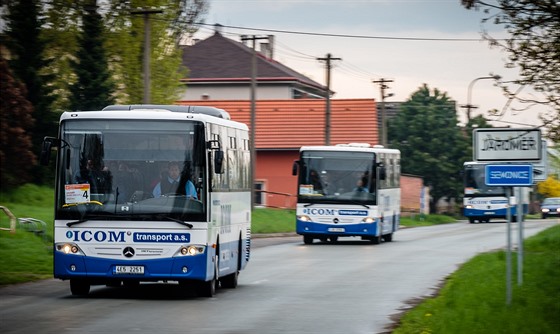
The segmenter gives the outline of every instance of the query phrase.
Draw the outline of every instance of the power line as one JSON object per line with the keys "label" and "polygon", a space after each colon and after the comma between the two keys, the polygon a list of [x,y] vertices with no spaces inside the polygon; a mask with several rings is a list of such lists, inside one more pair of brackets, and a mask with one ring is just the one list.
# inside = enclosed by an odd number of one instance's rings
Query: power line
{"label": "power line", "polygon": [[[345,34],[323,33],[299,31],[295,31],[275,29],[256,28],[236,26],[226,25],[222,25],[222,27],[230,28],[234,29],[258,31],[279,33],[299,35],[304,35],[328,37],[348,38],[365,39],[392,40],[419,41],[432,41],[455,42],[480,42],[485,40],[481,38],[434,38],[412,37],[398,37],[382,36],[360,35]],[[213,26],[216,24],[200,23],[196,23],[193,25],[206,26]]]}

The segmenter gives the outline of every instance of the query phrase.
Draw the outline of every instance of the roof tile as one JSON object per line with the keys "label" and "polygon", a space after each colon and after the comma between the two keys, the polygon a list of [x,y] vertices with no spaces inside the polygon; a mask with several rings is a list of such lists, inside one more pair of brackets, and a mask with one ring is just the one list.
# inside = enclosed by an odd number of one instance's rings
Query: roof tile
{"label": "roof tile", "polygon": [[[297,149],[305,145],[323,145],[325,141],[325,100],[311,99],[284,100],[256,100],[256,113],[255,118],[256,124],[255,143],[256,149]],[[374,99],[331,99],[331,127],[330,140],[332,144],[355,142],[363,142],[371,144],[378,144],[379,133],[378,135],[376,103]],[[246,124],[251,128],[251,100],[199,100],[185,101],[176,101],[180,105],[189,105],[212,106],[225,110],[230,114],[232,119]]]}

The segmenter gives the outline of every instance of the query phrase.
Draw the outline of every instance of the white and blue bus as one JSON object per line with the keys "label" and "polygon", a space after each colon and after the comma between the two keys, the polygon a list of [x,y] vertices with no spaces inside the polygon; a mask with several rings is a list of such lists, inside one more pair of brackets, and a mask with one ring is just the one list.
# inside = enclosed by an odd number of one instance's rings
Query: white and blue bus
{"label": "white and blue bus", "polygon": [[[486,186],[485,179],[485,169],[486,163],[471,161],[464,163],[463,177],[464,181],[463,214],[471,223],[479,222],[482,223],[487,223],[492,219],[507,219],[507,211],[509,205],[512,221],[517,221],[517,200],[511,191],[510,196],[508,200],[506,187],[496,186]],[[523,214],[527,214],[529,197],[528,192],[524,192],[522,200]]]}
{"label": "white and blue bus", "polygon": [[247,125],[230,120],[227,112],[212,107],[150,105],[107,106],[101,111],[64,112],[61,117],[58,138],[45,137],[41,158],[41,164],[49,164],[51,149],[57,149],[54,226],[54,278],[69,280],[72,295],[87,295],[91,285],[134,286],[142,282],[172,282],[196,291],[198,295],[209,297],[214,295],[217,287],[236,288],[239,273],[248,264],[250,253],[251,195],[249,135]]}
{"label": "white and blue bus", "polygon": [[294,162],[293,175],[298,175],[297,189],[296,232],[303,236],[304,244],[312,244],[314,240],[336,242],[339,237],[354,236],[377,244],[383,241],[392,241],[393,233],[399,229],[401,196],[400,185],[400,151],[362,143],[353,143],[331,146],[301,146],[299,160]]}

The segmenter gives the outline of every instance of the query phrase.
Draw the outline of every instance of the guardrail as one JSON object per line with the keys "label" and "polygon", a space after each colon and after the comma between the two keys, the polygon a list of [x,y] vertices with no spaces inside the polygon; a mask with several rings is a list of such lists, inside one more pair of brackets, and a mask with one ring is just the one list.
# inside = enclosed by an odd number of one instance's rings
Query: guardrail
{"label": "guardrail", "polygon": [[9,209],[3,206],[0,206],[0,209],[9,217],[10,221],[10,228],[8,228],[0,227],[0,230],[10,231],[11,233],[15,233],[16,231],[16,218],[11,212]]}
{"label": "guardrail", "polygon": [[33,218],[17,218],[18,222],[22,229],[35,234],[42,237],[45,242],[46,239],[46,228],[47,226],[45,222],[41,220]]}

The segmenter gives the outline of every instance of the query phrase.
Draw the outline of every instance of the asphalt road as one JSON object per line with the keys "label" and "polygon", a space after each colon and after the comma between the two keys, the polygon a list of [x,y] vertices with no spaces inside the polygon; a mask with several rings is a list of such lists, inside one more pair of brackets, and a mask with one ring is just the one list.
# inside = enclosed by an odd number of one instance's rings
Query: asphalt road
{"label": "asphalt road", "polygon": [[[292,333],[382,333],[392,324],[391,316],[409,307],[409,301],[433,294],[442,280],[464,262],[476,254],[504,247],[506,243],[506,223],[475,224],[461,223],[405,229],[396,233],[393,242],[374,245],[352,238],[341,238],[337,244],[319,243],[304,246],[301,237],[254,238],[251,259],[248,267],[240,275],[238,288],[231,290],[220,289],[214,298],[199,298],[184,292],[177,284],[144,284],[135,288],[113,288],[95,285],[88,297],[75,297],[70,294],[68,283],[54,279],[0,288],[0,333]],[[558,220],[525,221],[525,237],[531,236],[539,231],[558,223]],[[514,224],[514,241],[518,239]]]}

